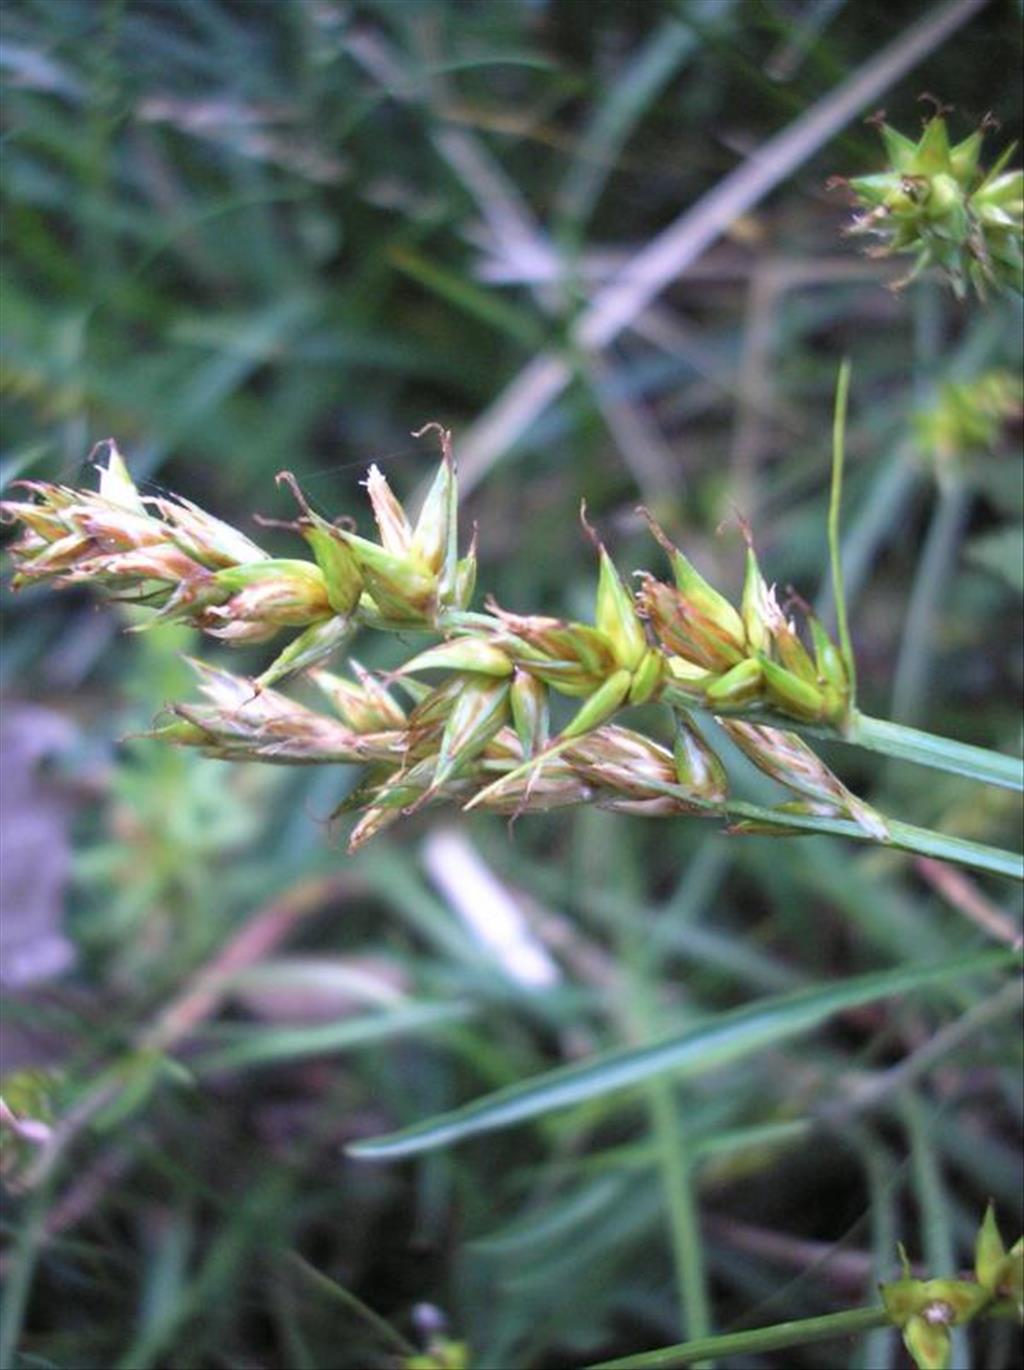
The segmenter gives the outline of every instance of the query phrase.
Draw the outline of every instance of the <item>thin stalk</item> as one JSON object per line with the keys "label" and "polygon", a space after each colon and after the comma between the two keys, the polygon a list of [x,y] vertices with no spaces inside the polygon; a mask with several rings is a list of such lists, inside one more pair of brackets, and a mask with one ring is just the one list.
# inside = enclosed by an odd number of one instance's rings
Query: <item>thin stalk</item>
{"label": "thin stalk", "polygon": [[[679,1119],[671,1083],[663,1079],[651,1082],[647,1089],[648,1099],[660,1163],[662,1182],[668,1205],[668,1222],[671,1235],[683,1331],[692,1339],[707,1338],[711,1324],[703,1246],[689,1145]],[[711,1361],[705,1361],[706,1370],[711,1370]]]}
{"label": "thin stalk", "polygon": [[928,856],[1024,882],[1024,856],[998,848],[930,830],[879,815],[888,832],[887,838],[879,838],[853,820],[790,812],[743,801],[714,802],[700,800],[684,787],[650,779],[644,782],[649,790],[684,800],[692,807],[725,817],[797,833],[831,834],[862,842],[868,842],[917,855]]}
{"label": "thin stalk", "polygon": [[0,1366],[14,1366],[38,1257],[45,1237],[45,1217],[51,1201],[50,1187],[45,1187],[29,1197],[12,1253],[13,1261],[6,1278],[0,1303]]}
{"label": "thin stalk", "polygon": [[[662,1077],[647,1082],[645,1092],[664,1202],[664,1219],[671,1245],[679,1311],[680,1334],[691,1339],[709,1337],[713,1326],[700,1215],[699,1185],[694,1150],[685,1120],[686,1110],[676,1084]],[[623,960],[629,970],[627,981],[629,992],[628,1015],[630,1034],[642,1042],[658,1035],[661,987],[656,970],[663,964],[663,951],[652,938],[639,934],[635,918],[628,916],[620,923]],[[613,891],[623,898],[623,912],[631,916],[641,891],[627,860],[617,862]],[[714,1370],[710,1362],[705,1362],[702,1370]]]}
{"label": "thin stalk", "polygon": [[813,1318],[780,1323],[767,1327],[711,1337],[591,1365],[586,1370],[667,1370],[699,1364],[710,1356],[718,1357],[752,1355],[779,1349],[847,1337],[888,1325],[890,1321],[883,1307],[863,1307]]}
{"label": "thin stalk", "polygon": [[845,432],[851,369],[851,365],[848,359],[841,364],[837,381],[833,425],[833,452],[832,473],[828,519],[828,539],[834,603],[839,643],[849,681],[850,699],[856,699],[856,664],[850,635],[843,579],[840,534],[841,499],[845,456]]}
{"label": "thin stalk", "polygon": [[[901,1114],[910,1142],[912,1179],[919,1211],[925,1259],[930,1270],[937,1274],[952,1274],[958,1268],[949,1197],[942,1172],[941,1160],[935,1145],[935,1116],[927,1109],[919,1095],[909,1089],[902,1100]],[[957,1370],[968,1370],[969,1358],[964,1327],[951,1329],[952,1349],[952,1366]]]}
{"label": "thin stalk", "polygon": [[348,1290],[318,1270],[294,1250],[286,1253],[286,1261],[311,1285],[346,1309],[356,1318],[371,1327],[383,1342],[404,1358],[414,1356],[417,1351],[416,1347],[385,1319]]}
{"label": "thin stalk", "polygon": [[[890,836],[879,844],[914,854],[932,856],[993,874],[1024,881],[1024,858],[1018,854],[882,817]],[[875,842],[879,840],[854,821],[780,812],[772,808],[737,801],[725,804],[723,810],[729,817],[788,828],[795,832],[826,832],[864,842]]]}
{"label": "thin stalk", "polygon": [[[890,1151],[866,1127],[856,1126],[849,1131],[862,1158],[869,1198],[871,1232],[873,1284],[877,1285],[890,1275],[897,1247],[896,1203],[902,1183],[902,1172]],[[857,1357],[851,1364],[854,1370],[870,1370],[876,1366],[886,1366],[892,1363],[894,1329],[889,1327],[871,1329],[862,1339]]]}
{"label": "thin stalk", "polygon": [[[958,741],[888,720],[871,717],[858,711],[852,717],[845,735],[838,740],[895,758],[1016,791],[1024,790],[1024,759]],[[836,736],[830,730],[805,728],[797,724],[792,730],[799,732],[811,732],[820,737]]]}
{"label": "thin stalk", "polygon": [[[729,713],[726,717],[791,731],[803,736],[840,742],[970,779],[1017,791],[1024,790],[1024,759],[959,741],[887,720],[874,718],[855,709],[841,731],[831,725],[802,722],[773,711],[756,707]],[[670,684],[660,696],[664,702],[699,710],[703,701],[692,692]]]}
{"label": "thin stalk", "polygon": [[[818,1114],[820,1123],[836,1128],[863,1112],[878,1110],[894,1094],[901,1092],[908,1097],[911,1088],[980,1031],[1004,1016],[1019,1014],[1024,1007],[1021,982],[1016,976],[995,994],[981,999],[959,1017],[948,1023],[898,1063],[868,1078],[854,1087],[846,1097],[826,1105]],[[938,1268],[952,1268],[950,1262],[933,1261],[930,1251],[927,1258]],[[895,1247],[895,1240],[890,1240],[886,1249],[890,1259]],[[887,1170],[892,1180],[892,1165]]]}
{"label": "thin stalk", "polygon": [[[848,611],[856,604],[882,547],[901,523],[907,506],[923,476],[920,467],[915,460],[915,449],[909,441],[903,441],[894,451],[883,456],[879,473],[859,511],[852,520],[842,546],[841,567]],[[834,615],[834,598],[830,584],[824,586],[815,606],[819,617],[829,623]]]}

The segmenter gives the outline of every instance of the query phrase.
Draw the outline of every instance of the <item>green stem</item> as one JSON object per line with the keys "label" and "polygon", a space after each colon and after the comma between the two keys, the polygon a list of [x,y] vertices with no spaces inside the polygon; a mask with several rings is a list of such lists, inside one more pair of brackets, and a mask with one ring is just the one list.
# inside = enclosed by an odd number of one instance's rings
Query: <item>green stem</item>
{"label": "green stem", "polygon": [[345,1308],[357,1319],[361,1320],[374,1330],[383,1342],[404,1359],[416,1354],[417,1348],[387,1321],[347,1289],[319,1271],[295,1251],[288,1251],[285,1256],[288,1262],[308,1283]]}
{"label": "green stem", "polygon": [[[879,555],[880,550],[903,520],[906,507],[922,477],[921,469],[915,461],[913,446],[905,440],[883,456],[879,473],[843,540],[841,561],[842,575],[848,613],[855,606]],[[815,607],[819,617],[827,621],[834,616],[834,598],[831,583],[823,587]]]}
{"label": "green stem", "polygon": [[[883,816],[882,820],[888,829],[889,839],[879,844],[917,855],[929,856],[1024,882],[1024,858],[1018,854],[907,824]],[[788,828],[794,832],[829,833],[858,841],[875,842],[879,840],[853,820],[787,813],[771,808],[738,801],[724,804],[723,812],[733,818],[771,825],[776,828]]]}
{"label": "green stem", "polygon": [[[890,1275],[898,1238],[896,1205],[901,1183],[900,1171],[892,1154],[876,1136],[871,1128],[855,1123],[846,1132],[862,1157],[868,1194],[870,1216],[873,1277],[872,1283],[875,1287]],[[858,1353],[849,1363],[852,1370],[867,1370],[871,1367],[891,1365],[894,1327],[874,1328],[863,1336]]]}
{"label": "green stem", "polygon": [[703,1247],[688,1141],[681,1126],[671,1083],[663,1079],[650,1082],[647,1092],[667,1203],[682,1320],[682,1331],[693,1339],[706,1338],[711,1325]]}
{"label": "green stem", "polygon": [[14,1365],[18,1347],[20,1342],[37,1262],[45,1236],[45,1218],[51,1202],[50,1186],[45,1186],[27,1198],[24,1214],[10,1253],[12,1263],[7,1275],[0,1304],[0,1366]]}
{"label": "green stem", "polygon": [[845,430],[851,369],[848,358],[841,365],[837,383],[833,427],[833,453],[832,476],[828,517],[828,537],[834,602],[840,649],[843,657],[849,683],[850,698],[856,699],[856,665],[849,628],[842,569],[840,534],[840,515],[845,449]]}
{"label": "green stem", "polygon": [[856,1335],[889,1324],[890,1320],[883,1307],[853,1309],[813,1318],[776,1324],[772,1326],[705,1338],[593,1365],[586,1370],[666,1370],[693,1365],[712,1357],[752,1355],[769,1351]]}
{"label": "green stem", "polygon": [[[952,1228],[950,1198],[943,1174],[943,1167],[935,1142],[938,1116],[927,1108],[920,1096],[913,1090],[908,1090],[902,1100],[901,1112],[910,1143],[913,1186],[919,1211],[925,1259],[931,1271],[951,1271],[956,1269],[956,1244]],[[950,1329],[952,1353],[951,1365],[966,1366],[970,1360],[963,1326]]]}
{"label": "green stem", "polygon": [[887,830],[887,837],[879,837],[851,819],[790,812],[743,801],[717,802],[698,798],[686,787],[656,780],[651,777],[644,780],[646,790],[683,800],[692,808],[706,811],[709,816],[716,815],[754,824],[795,833],[828,834],[862,842],[869,842],[914,854],[930,857],[1024,882],[1024,855],[904,823],[880,814],[876,815]]}
{"label": "green stem", "polygon": [[[1024,759],[951,739],[887,720],[875,718],[855,710],[841,732],[831,725],[804,722],[758,707],[728,713],[725,717],[790,731],[803,736],[844,743],[970,779],[1017,791],[1024,790]],[[664,702],[698,710],[706,707],[701,697],[676,685],[668,685],[660,696]]]}
{"label": "green stem", "polygon": [[[842,741],[892,757],[1016,791],[1024,790],[1024,759],[957,741],[901,724],[855,712]],[[830,731],[823,729],[802,729],[798,724],[794,731],[814,731],[818,737],[835,736]]]}

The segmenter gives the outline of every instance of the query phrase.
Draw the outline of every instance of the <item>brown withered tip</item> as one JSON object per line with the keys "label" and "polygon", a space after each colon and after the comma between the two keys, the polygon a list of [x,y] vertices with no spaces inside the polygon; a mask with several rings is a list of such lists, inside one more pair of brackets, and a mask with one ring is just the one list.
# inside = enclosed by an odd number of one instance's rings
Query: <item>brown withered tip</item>
{"label": "brown withered tip", "polygon": [[274,528],[294,532],[301,530],[302,520],[289,520],[279,519],[255,513],[250,516],[257,526],[264,528]]}
{"label": "brown withered tip", "polygon": [[646,522],[651,534],[666,553],[671,557],[677,550],[648,508],[643,505],[638,505],[635,510]]}
{"label": "brown withered tip", "polygon": [[932,93],[926,91],[920,93],[917,97],[918,102],[932,105],[932,113],[929,119],[942,117],[954,111],[954,106],[943,101]]}
{"label": "brown withered tip", "polygon": [[883,107],[864,118],[863,122],[870,127],[879,128],[885,123],[887,112]]}
{"label": "brown withered tip", "polygon": [[418,439],[431,432],[435,432],[438,436],[443,461],[448,465],[452,465],[454,461],[452,438],[452,431],[437,421],[430,421],[418,429],[411,432],[411,436]]}
{"label": "brown withered tip", "polygon": [[754,538],[752,529],[749,521],[739,509],[734,507],[733,511],[733,515],[745,543],[748,549],[754,550]]}
{"label": "brown withered tip", "polygon": [[814,608],[799,592],[793,585],[787,584],[785,588],[786,592],[786,599],[782,609],[787,613],[791,607],[796,607],[807,617],[814,617]]}
{"label": "brown withered tip", "polygon": [[296,500],[304,514],[308,517],[312,517],[312,512],[294,474],[286,469],[276,473],[275,480],[276,485],[286,485]]}
{"label": "brown withered tip", "polygon": [[604,550],[604,545],[597,531],[587,518],[587,505],[585,499],[581,499],[579,518],[584,532],[596,550],[600,552]]}

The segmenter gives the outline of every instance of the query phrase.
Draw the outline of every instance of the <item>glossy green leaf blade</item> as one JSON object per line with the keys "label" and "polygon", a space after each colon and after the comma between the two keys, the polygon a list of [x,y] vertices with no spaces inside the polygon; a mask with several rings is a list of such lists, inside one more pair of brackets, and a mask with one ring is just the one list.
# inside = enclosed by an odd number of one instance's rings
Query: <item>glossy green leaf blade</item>
{"label": "glossy green leaf blade", "polygon": [[608,1052],[584,1063],[566,1066],[494,1092],[464,1106],[389,1135],[352,1144],[350,1155],[368,1159],[394,1159],[422,1153],[630,1087],[662,1075],[697,1076],[787,1039],[810,1031],[837,1013],[884,998],[1007,967],[1020,960],[1015,952],[1003,950],[905,969],[877,972],[851,979],[823,990],[813,989],[776,997],[713,1017],[679,1034],[645,1046]]}

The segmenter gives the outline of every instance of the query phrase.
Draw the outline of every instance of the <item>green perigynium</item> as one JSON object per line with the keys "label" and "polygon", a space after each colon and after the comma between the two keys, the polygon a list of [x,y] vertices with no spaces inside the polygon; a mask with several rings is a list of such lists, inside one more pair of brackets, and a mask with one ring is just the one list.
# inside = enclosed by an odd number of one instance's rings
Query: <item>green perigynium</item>
{"label": "green perigynium", "polygon": [[887,157],[885,170],[846,181],[861,210],[848,232],[874,236],[879,242],[870,255],[912,254],[915,258],[913,269],[895,288],[904,286],[931,265],[944,272],[957,296],[962,299],[970,286],[983,298],[991,288],[1024,292],[1024,252],[1021,245],[1024,220],[1024,171],[1006,169],[1015,148],[1008,146],[987,171],[979,163],[984,138],[993,121],[988,120],[962,141],[951,145],[945,114],[940,110],[927,121],[917,141],[896,130],[879,116],[876,121]]}

